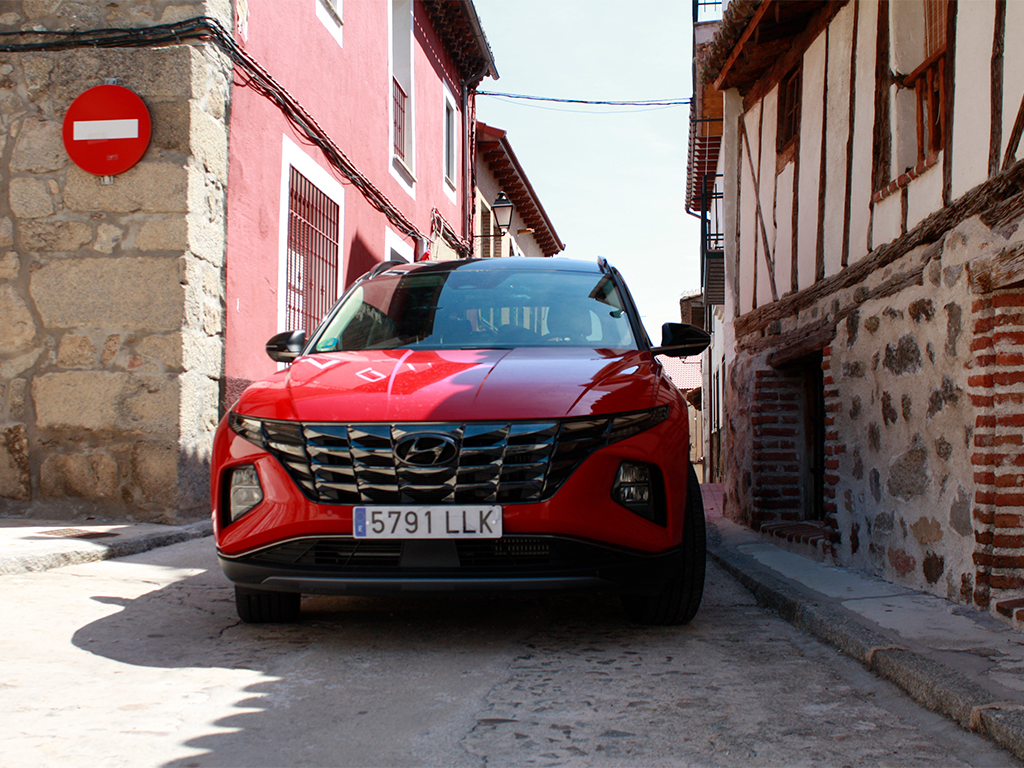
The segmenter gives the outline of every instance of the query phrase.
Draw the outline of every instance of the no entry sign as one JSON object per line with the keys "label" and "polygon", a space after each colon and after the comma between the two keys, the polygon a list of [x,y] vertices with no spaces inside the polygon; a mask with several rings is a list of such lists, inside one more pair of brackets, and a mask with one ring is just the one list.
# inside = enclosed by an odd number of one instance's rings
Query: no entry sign
{"label": "no entry sign", "polygon": [[120,174],[135,165],[146,151],[152,131],[149,112],[141,98],[133,92],[123,87],[114,85],[101,85],[88,90],[76,98],[69,108],[63,122],[63,140],[65,148],[73,162],[84,170],[95,175],[106,176]]}

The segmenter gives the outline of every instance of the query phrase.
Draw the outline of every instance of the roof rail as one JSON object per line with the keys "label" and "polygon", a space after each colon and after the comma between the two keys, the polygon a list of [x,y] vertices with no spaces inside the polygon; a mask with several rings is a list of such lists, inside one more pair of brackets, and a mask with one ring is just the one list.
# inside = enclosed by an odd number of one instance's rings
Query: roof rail
{"label": "roof rail", "polygon": [[383,272],[394,267],[409,263],[402,260],[388,260],[378,264],[369,271],[366,275],[367,278],[374,277]]}

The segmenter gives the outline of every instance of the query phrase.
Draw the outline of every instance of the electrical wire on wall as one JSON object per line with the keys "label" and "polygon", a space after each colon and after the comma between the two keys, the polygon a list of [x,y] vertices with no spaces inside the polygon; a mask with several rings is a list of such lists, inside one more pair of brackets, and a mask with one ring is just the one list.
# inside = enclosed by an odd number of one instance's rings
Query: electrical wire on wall
{"label": "electrical wire on wall", "polygon": [[[292,124],[325,154],[328,159],[362,194],[373,207],[385,215],[402,233],[419,241],[426,241],[427,237],[360,171],[301,104],[252,57],[240,47],[214,18],[196,17],[174,23],[138,28],[117,28],[90,30],[0,32],[0,52],[58,51],[80,48],[137,48],[179,44],[187,40],[212,42],[227,55],[235,67],[246,76],[240,85],[251,88],[275,104]],[[432,233],[440,233],[461,256],[469,256],[471,249],[469,242],[459,236],[450,225],[438,226],[439,211],[432,211]],[[39,41],[11,43],[5,41],[13,37],[19,38],[36,37]]]}

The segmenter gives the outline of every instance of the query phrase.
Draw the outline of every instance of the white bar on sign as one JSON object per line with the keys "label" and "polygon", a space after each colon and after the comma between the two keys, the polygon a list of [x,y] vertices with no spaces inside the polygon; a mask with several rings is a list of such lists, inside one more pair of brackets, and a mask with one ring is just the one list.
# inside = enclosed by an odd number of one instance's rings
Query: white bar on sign
{"label": "white bar on sign", "polygon": [[138,138],[139,132],[138,119],[121,119],[119,120],[108,120],[74,121],[73,126],[73,140],[124,139]]}

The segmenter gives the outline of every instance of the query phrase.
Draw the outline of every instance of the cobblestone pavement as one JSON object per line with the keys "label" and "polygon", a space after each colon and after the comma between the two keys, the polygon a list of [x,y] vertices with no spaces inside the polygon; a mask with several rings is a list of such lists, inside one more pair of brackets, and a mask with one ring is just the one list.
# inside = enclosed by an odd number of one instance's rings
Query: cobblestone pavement
{"label": "cobblestone pavement", "polygon": [[650,629],[625,623],[615,598],[444,597],[306,599],[303,624],[291,626],[244,626],[235,617],[231,589],[217,568],[210,539],[197,539],[128,557],[0,578],[1,651],[6,661],[0,708],[4,713],[4,766],[109,766],[565,766],[1016,765],[1012,756],[918,705],[863,667],[758,606],[751,594],[716,565],[710,565],[705,605],[689,627]]}

